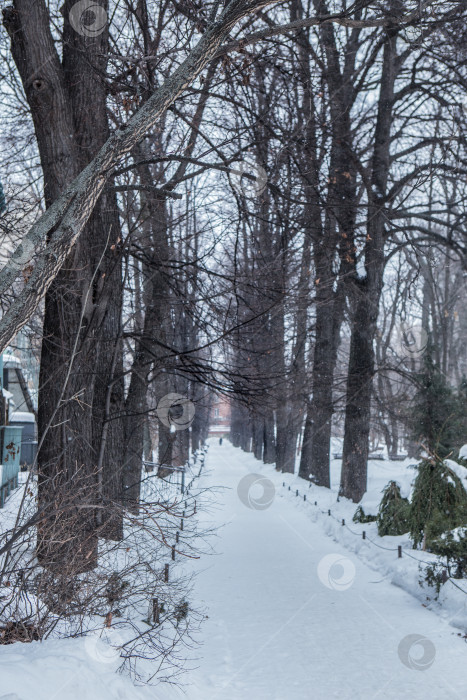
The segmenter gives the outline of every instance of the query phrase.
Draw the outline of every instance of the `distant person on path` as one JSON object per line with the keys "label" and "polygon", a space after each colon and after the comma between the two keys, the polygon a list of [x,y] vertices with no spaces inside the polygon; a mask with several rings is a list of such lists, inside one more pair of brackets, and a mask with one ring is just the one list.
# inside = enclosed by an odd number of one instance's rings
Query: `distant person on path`
{"label": "distant person on path", "polygon": [[223,439],[221,436],[219,439],[219,445],[222,445]]}

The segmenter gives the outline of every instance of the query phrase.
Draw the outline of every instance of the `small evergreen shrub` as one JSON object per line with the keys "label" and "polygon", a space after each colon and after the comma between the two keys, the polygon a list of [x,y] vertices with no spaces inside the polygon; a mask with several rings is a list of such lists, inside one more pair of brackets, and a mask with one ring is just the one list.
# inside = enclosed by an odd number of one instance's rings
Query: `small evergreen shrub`
{"label": "small evergreen shrub", "polygon": [[467,526],[456,528],[443,534],[432,542],[432,550],[437,553],[446,557],[447,563],[447,568],[450,576],[454,578],[463,578],[467,571]]}
{"label": "small evergreen shrub", "polygon": [[400,487],[395,481],[390,481],[383,491],[383,497],[380,504],[377,519],[378,534],[381,536],[392,535],[390,536],[401,535],[409,531],[410,505],[408,499],[401,496]]}
{"label": "small evergreen shrub", "polygon": [[434,457],[422,461],[418,466],[418,474],[415,480],[409,518],[410,534],[415,548],[424,541],[425,547],[431,551],[434,544],[443,534],[465,524],[467,520],[467,494],[461,481],[455,472],[444,462]]}
{"label": "small evergreen shrub", "polygon": [[367,523],[376,521],[377,516],[369,514],[365,514],[365,513],[361,505],[359,505],[353,516],[353,522],[358,523]]}
{"label": "small evergreen shrub", "polygon": [[426,582],[428,586],[435,588],[435,600],[437,600],[442,586],[448,579],[448,570],[444,565],[437,563],[433,563],[423,568],[423,566],[419,564],[419,569],[420,573],[423,573],[423,578],[419,580],[419,584],[422,585]]}
{"label": "small evergreen shrub", "polygon": [[175,616],[177,623],[177,628],[181,620],[186,618],[189,610],[189,606],[188,601],[184,600],[180,602],[175,606]]}

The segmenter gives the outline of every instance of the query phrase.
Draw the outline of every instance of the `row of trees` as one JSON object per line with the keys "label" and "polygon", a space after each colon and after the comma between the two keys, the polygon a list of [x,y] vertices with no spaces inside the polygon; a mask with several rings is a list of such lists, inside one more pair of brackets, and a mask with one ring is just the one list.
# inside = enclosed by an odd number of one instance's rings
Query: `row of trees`
{"label": "row of trees", "polygon": [[[465,83],[462,17],[446,6],[447,15],[426,14],[409,35],[396,21],[408,6],[398,2],[390,4],[394,25],[383,29],[344,29],[330,25],[298,33],[291,47],[274,46],[261,60],[262,93],[269,95],[267,107],[255,110],[256,120],[249,133],[257,162],[270,167],[272,184],[253,206],[242,206],[241,215],[251,233],[245,240],[245,285],[260,285],[264,298],[259,332],[242,335],[233,345],[239,369],[254,361],[253,376],[262,383],[266,376],[272,385],[245,408],[244,401],[234,409],[233,443],[247,448],[251,438],[256,456],[277,463],[278,468],[293,471],[298,432],[305,420],[299,475],[329,487],[330,440],[334,413],[343,430],[342,494],[358,502],[365,491],[370,432],[372,427],[385,439],[390,455],[397,455],[401,427],[410,436],[409,403],[417,389],[417,374],[429,333],[432,337],[436,362],[448,381],[460,381],[465,364],[462,298],[465,259],[464,154]],[[287,144],[278,158],[274,147],[284,120],[290,130]],[[250,313],[251,329],[259,324],[246,294],[242,295],[243,315]],[[307,8],[293,2],[292,17],[302,17]],[[276,421],[276,454],[272,457],[274,432],[271,426],[273,413]],[[267,137],[255,135],[258,121]]]}
{"label": "row of trees", "polygon": [[[139,0],[100,4],[101,14],[78,3],[16,0],[3,11],[2,44],[5,124],[3,166],[8,209],[4,223],[6,239],[18,248],[0,274],[3,314],[0,324],[0,343],[4,348],[27,322],[31,333],[41,329],[39,400],[39,512],[44,521],[38,547],[41,563],[50,569],[73,559],[76,572],[97,566],[98,536],[117,541],[122,537],[125,508],[136,515],[140,496],[141,466],[160,400],[171,394],[186,396],[197,408],[189,432],[157,421],[158,460],[161,465],[182,464],[207,435],[211,391],[223,392],[232,399],[232,441],[290,472],[301,441],[300,475],[328,487],[332,420],[344,431],[341,494],[358,501],[365,490],[370,431],[382,433],[395,454],[403,418],[397,410],[413,397],[412,375],[420,356],[407,355],[404,328],[416,323],[434,334],[440,368],[450,378],[462,371],[465,313],[460,306],[465,248],[465,9],[461,2],[419,4],[408,0],[336,2],[233,0],[225,4]],[[67,540],[52,535],[68,516],[74,525]],[[55,503],[57,493],[67,493],[66,506]]]}

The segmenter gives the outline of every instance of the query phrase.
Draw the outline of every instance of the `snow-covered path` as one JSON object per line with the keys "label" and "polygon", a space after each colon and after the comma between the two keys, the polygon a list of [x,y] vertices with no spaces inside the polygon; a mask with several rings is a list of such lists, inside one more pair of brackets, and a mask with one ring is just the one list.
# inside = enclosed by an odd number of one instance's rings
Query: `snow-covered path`
{"label": "snow-covered path", "polygon": [[[183,690],[161,684],[155,687],[134,687],[128,677],[115,675],[112,664],[104,663],[87,648],[85,639],[51,640],[0,647],[0,700],[166,700],[383,700],[454,700],[467,697],[467,645],[456,627],[424,607],[421,602],[367,566],[358,556],[326,535],[324,528],[332,532],[330,517],[312,518],[314,504],[301,501],[281,485],[284,479],[304,491],[304,483],[282,475],[225,442],[221,447],[213,441],[208,453],[204,472],[195,487],[224,487],[211,491],[213,506],[199,516],[208,526],[220,528],[213,543],[216,553],[189,564],[179,558],[177,565],[199,570],[191,600],[197,608],[205,608],[208,616],[201,630],[202,646],[186,652],[194,669],[185,675]],[[263,487],[251,483],[253,473],[262,475],[268,507],[261,509],[247,507],[263,502]],[[327,490],[312,491],[328,506],[336,497]],[[466,595],[458,598],[465,618]],[[359,552],[366,557],[371,550],[363,548]],[[413,641],[422,638],[424,647]]]}
{"label": "snow-covered path", "polygon": [[[456,630],[407,593],[392,585],[323,533],[320,523],[314,523],[278,488],[269,508],[258,510],[245,506],[237,492],[238,483],[250,472],[260,473],[280,484],[280,475],[225,442],[222,446],[213,443],[208,454],[205,484],[227,487],[218,496],[222,506],[212,512],[208,521],[226,525],[220,530],[216,548],[219,555],[198,563],[200,571],[196,586],[196,597],[207,606],[209,617],[203,628],[204,643],[200,655],[199,668],[190,675],[186,693],[189,700],[312,700],[372,698],[465,698],[467,694],[467,646]],[[402,641],[401,655],[415,664],[421,657],[422,670],[405,666],[397,652]],[[417,634],[426,638],[425,649],[419,644],[410,646],[413,639],[406,637]],[[261,500],[261,486],[251,486],[250,497]],[[329,555],[338,555],[342,560],[331,568]]]}

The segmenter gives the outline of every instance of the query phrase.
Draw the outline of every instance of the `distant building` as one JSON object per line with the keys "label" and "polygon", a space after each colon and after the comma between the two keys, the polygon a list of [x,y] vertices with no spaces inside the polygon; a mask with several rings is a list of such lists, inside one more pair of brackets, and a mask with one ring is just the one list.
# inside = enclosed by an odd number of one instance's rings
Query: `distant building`
{"label": "distant building", "polygon": [[37,449],[37,429],[34,406],[30,389],[24,375],[21,361],[18,356],[11,353],[5,353],[1,356],[2,366],[0,384],[6,404],[5,418],[8,426],[22,429],[21,438],[20,455],[19,459],[21,466],[29,466],[33,463]]}
{"label": "distant building", "polygon": [[25,377],[20,358],[16,355],[5,353],[3,355],[3,388],[11,393],[10,400],[10,405],[13,410],[34,413],[34,406],[31,392]]}
{"label": "distant building", "polygon": [[208,437],[227,437],[230,433],[231,408],[228,399],[220,395],[214,395],[213,398],[210,417],[210,423]]}

